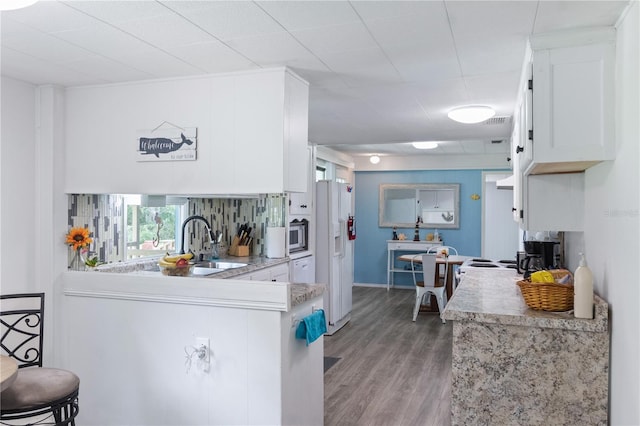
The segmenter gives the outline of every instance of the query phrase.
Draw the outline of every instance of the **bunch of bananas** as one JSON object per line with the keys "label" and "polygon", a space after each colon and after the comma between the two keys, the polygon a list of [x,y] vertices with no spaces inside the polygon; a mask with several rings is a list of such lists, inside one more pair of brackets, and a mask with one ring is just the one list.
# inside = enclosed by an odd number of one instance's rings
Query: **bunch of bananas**
{"label": "bunch of bananas", "polygon": [[158,265],[160,266],[164,275],[168,275],[175,276],[175,275],[184,276],[188,275],[191,264],[188,262],[194,257],[193,253],[170,255],[167,253],[163,258],[158,261]]}
{"label": "bunch of bananas", "polygon": [[540,271],[537,271],[533,273],[532,273],[530,278],[531,282],[540,283],[554,283],[555,279],[553,275],[550,271],[544,270]]}

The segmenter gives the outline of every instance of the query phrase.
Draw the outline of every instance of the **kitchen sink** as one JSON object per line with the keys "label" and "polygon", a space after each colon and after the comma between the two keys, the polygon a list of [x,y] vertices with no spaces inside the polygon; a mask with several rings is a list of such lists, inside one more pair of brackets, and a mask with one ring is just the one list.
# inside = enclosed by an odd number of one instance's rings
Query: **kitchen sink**
{"label": "kitchen sink", "polygon": [[224,271],[224,269],[217,268],[213,268],[198,266],[196,265],[193,270],[193,275],[196,276],[206,276],[214,274],[220,272]]}
{"label": "kitchen sink", "polygon": [[[198,262],[194,265],[196,270],[200,268],[207,269],[215,269],[222,270],[238,268],[244,267],[248,265],[247,263],[242,263],[219,261],[206,261],[202,262]],[[215,271],[218,272],[220,271]]]}

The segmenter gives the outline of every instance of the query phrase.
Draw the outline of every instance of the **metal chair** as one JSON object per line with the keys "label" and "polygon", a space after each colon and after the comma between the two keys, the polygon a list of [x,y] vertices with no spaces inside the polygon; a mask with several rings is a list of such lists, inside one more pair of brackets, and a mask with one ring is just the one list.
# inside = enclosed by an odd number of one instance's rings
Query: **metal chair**
{"label": "metal chair", "polygon": [[13,384],[0,394],[0,424],[16,424],[5,422],[26,419],[28,425],[43,425],[47,424],[64,425],[75,425],[75,419],[79,411],[78,399],[79,387],[79,379],[74,373],[60,369],[42,367],[42,355],[44,320],[44,293],[0,295],[0,346],[2,353],[13,358],[18,364],[18,374]]}
{"label": "metal chair", "polygon": [[[414,259],[412,259],[411,265],[414,282],[416,289],[416,298],[413,313],[413,320],[415,323],[424,296],[428,294],[433,294],[436,298],[440,313],[442,313],[447,301],[446,290],[446,286],[435,286],[436,256],[432,254],[422,254],[421,257],[423,279],[419,282],[417,274],[418,270],[415,268]],[[444,318],[441,322],[445,323]]]}

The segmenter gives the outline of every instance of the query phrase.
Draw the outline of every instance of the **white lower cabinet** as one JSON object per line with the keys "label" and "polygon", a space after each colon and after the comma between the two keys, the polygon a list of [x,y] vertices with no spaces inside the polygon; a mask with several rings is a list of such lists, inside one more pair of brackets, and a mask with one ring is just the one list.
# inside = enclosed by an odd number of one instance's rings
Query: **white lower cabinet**
{"label": "white lower cabinet", "polygon": [[230,278],[233,279],[259,281],[289,282],[289,266],[288,262],[277,265],[254,271],[250,273],[239,275]]}

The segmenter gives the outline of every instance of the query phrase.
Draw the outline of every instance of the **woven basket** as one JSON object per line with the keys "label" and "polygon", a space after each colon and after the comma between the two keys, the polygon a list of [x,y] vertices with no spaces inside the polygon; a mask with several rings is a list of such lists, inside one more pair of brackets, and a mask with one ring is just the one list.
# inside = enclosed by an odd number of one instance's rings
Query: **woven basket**
{"label": "woven basket", "polygon": [[566,284],[552,283],[533,283],[527,280],[522,280],[517,283],[520,289],[526,304],[532,309],[538,310],[558,312],[567,311],[573,309],[574,295],[573,277],[569,271],[563,269],[559,270],[554,270],[550,271],[557,281],[569,275],[569,278]]}

